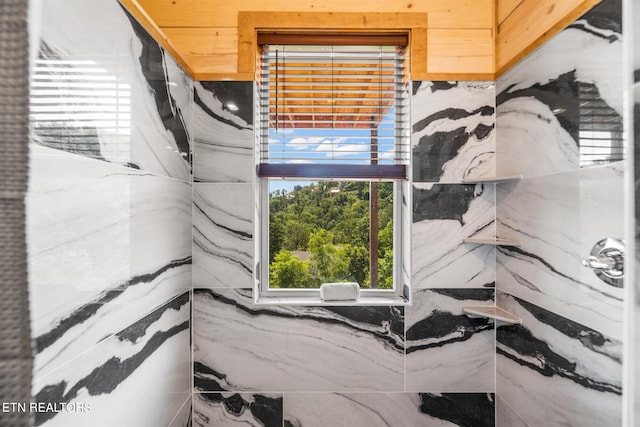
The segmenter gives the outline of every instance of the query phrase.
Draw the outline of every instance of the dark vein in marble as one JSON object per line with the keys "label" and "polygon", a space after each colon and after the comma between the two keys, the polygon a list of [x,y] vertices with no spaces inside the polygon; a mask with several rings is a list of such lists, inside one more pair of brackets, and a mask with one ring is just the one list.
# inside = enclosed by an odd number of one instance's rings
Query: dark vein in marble
{"label": "dark vein in marble", "polygon": [[199,106],[206,114],[217,121],[225,124],[239,130],[252,130],[253,126],[251,125],[243,126],[231,120],[225,118],[219,115],[209,108],[209,107],[200,97],[197,90],[194,90],[194,101],[195,105]]}
{"label": "dark vein in marble", "polygon": [[466,169],[464,178],[472,177],[479,175],[474,171],[481,168],[487,163],[493,161],[496,154],[496,150],[487,150],[477,155],[474,155],[468,163],[476,166],[469,167]]}
{"label": "dark vein in marble", "polygon": [[424,83],[421,81],[412,81],[412,95],[415,96],[422,85]]}
{"label": "dark vein in marble", "polygon": [[194,361],[194,388],[204,391],[224,391],[226,390],[221,383],[210,378],[211,377],[219,379],[222,383],[226,382],[227,375],[216,371],[201,362]]}
{"label": "dark vein in marble", "polygon": [[[391,306],[387,307],[377,306],[332,306],[314,307],[314,309],[338,315],[340,318],[331,317],[327,318],[306,314],[304,307],[296,307],[297,315],[289,312],[280,312],[266,308],[260,308],[252,305],[251,308],[234,299],[225,297],[209,289],[195,289],[195,295],[201,295],[234,307],[251,316],[266,315],[279,318],[306,320],[328,324],[337,325],[370,335],[379,340],[386,343],[399,352],[404,352],[404,307]],[[377,328],[374,330],[348,322],[349,320],[362,324],[367,324]]]}
{"label": "dark vein in marble", "polygon": [[[496,331],[496,339],[499,344],[496,349],[497,353],[511,360],[520,365],[533,370],[547,377],[558,376],[567,379],[588,389],[611,393],[618,395],[622,393],[621,386],[591,379],[576,372],[577,364],[554,352],[547,343],[537,338],[526,327],[519,325],[499,326]],[[536,363],[528,362],[535,359]],[[506,348],[513,350],[507,352]],[[518,356],[512,353],[516,352]]]}
{"label": "dark vein in marble", "polygon": [[464,224],[463,216],[468,212],[471,202],[477,197],[481,195],[476,193],[476,184],[461,185],[461,184],[450,185],[444,184],[436,184],[429,189],[413,188],[413,224],[425,220],[441,220],[450,219],[458,221],[462,227]]}
{"label": "dark vein in marble", "polygon": [[36,350],[39,354],[45,349],[54,343],[72,328],[84,322],[97,313],[99,309],[109,302],[114,300],[121,295],[123,291],[130,287],[152,282],[167,271],[185,266],[191,264],[192,260],[191,255],[182,259],[174,260],[157,270],[150,273],[135,276],[121,284],[104,292],[92,302],[85,304],[60,321],[52,330],[39,336],[35,339],[36,345]]}
{"label": "dark vein in marble", "polygon": [[[361,402],[348,395],[344,394],[337,393],[337,395],[349,401],[354,406],[359,407],[363,407],[367,413],[371,414],[372,413],[376,415],[377,419],[389,427],[394,427],[393,424],[390,424],[390,421],[386,419],[384,415],[374,407],[372,406],[365,405]],[[377,426],[380,424],[376,423],[375,425]]]}
{"label": "dark vein in marble", "polygon": [[[617,33],[618,35],[622,35],[622,0],[603,0],[586,13],[578,20],[567,28],[577,27],[582,30],[584,26],[581,21],[586,21],[592,27]],[[618,37],[599,34],[592,31],[588,33],[607,39],[612,42],[618,39]]]}
{"label": "dark vein in marble", "polygon": [[609,338],[597,331],[577,323],[566,318],[516,297],[512,297],[525,309],[535,317],[539,321],[554,328],[564,335],[572,339],[579,341],[582,345],[590,350],[603,355],[619,363],[623,363],[621,357],[617,357],[605,351],[604,347],[611,344],[621,345],[617,340]]}
{"label": "dark vein in marble", "polygon": [[[466,341],[472,338],[474,334],[481,333],[485,331],[493,331],[494,327],[494,323],[491,319],[483,318],[472,318],[465,315],[455,315],[447,311],[436,310],[430,314],[427,318],[421,320],[412,325],[406,332],[406,337],[407,343],[406,354],[410,354],[414,352],[424,350],[446,346],[447,345]],[[430,340],[430,342],[423,344],[410,344],[413,342],[418,342],[424,340]]]}
{"label": "dark vein in marble", "polygon": [[591,29],[582,23],[576,22],[567,28],[573,28],[594,36],[600,38],[607,40],[609,43],[613,43],[619,40],[619,36],[613,34],[607,35],[600,33]]}
{"label": "dark vein in marble", "polygon": [[[519,258],[523,260],[529,259],[531,264],[535,261],[539,262],[542,266],[546,268],[551,272],[567,280],[579,285],[587,288],[591,291],[599,293],[609,299],[613,299],[618,301],[622,301],[622,298],[616,297],[580,281],[559,271],[543,258],[540,256],[526,251],[518,247],[509,247],[503,246],[498,248],[498,251],[509,257]],[[517,278],[517,275],[513,276]]]}
{"label": "dark vein in marble", "polygon": [[497,95],[496,104],[499,106],[510,100],[518,98],[532,98],[537,100],[548,107],[551,112],[555,112],[556,118],[560,124],[574,140],[578,145],[579,139],[580,107],[579,98],[579,84],[576,77],[576,71],[572,70],[560,75],[550,82],[543,84],[537,83],[530,87],[511,91],[515,84],[508,87]]}
{"label": "dark vein in marble", "polygon": [[[75,384],[65,393],[68,385],[66,381],[45,386],[35,394],[35,401],[47,403],[67,403],[76,398],[82,389],[86,389],[90,396],[94,396],[111,393],[132,374],[163,344],[169,339],[183,331],[189,330],[189,320],[164,331],[156,332],[139,352],[128,358],[123,360],[117,357],[112,357],[103,364],[97,367],[89,374]],[[54,417],[58,413],[52,412],[36,412],[35,417],[35,425],[37,426]]]}
{"label": "dark vein in marble", "polygon": [[491,133],[494,128],[493,124],[490,126],[480,123],[471,132],[467,132],[467,127],[461,127],[451,131],[441,131],[421,137],[418,143],[413,149],[413,178],[414,182],[438,182],[444,173],[444,168],[446,164],[457,156],[460,150],[469,140],[472,136],[476,139],[481,141],[487,138]]}
{"label": "dark vein in marble", "polygon": [[462,301],[466,300],[483,301],[493,301],[495,293],[493,289],[462,289],[445,288],[441,289],[432,289],[428,291],[451,298]]}
{"label": "dark vein in marble", "polygon": [[226,412],[236,418],[242,416],[248,409],[255,420],[265,427],[282,427],[283,417],[283,398],[279,397],[275,398],[259,394],[252,394],[253,402],[246,401],[241,394],[236,393],[226,397],[221,393],[203,393],[198,395],[212,404],[224,406]]}
{"label": "dark vein in marble", "polygon": [[450,393],[440,394],[420,393],[421,404],[420,411],[432,417],[447,421],[461,427],[494,427],[495,423],[495,397],[493,393]]}
{"label": "dark vein in marble", "polygon": [[[237,236],[242,239],[251,240],[253,236],[252,233],[249,233],[238,230],[233,229],[222,224],[216,221],[210,216],[207,213],[198,203],[194,203],[194,205],[201,214],[206,218],[208,222],[212,223],[215,227],[226,231],[230,234]],[[228,215],[237,219],[243,220],[227,212],[224,212]],[[206,206],[212,207],[212,206],[205,202]]]}
{"label": "dark vein in marble", "polygon": [[231,81],[204,81],[199,83],[202,88],[214,94],[215,98],[219,100],[223,106],[233,102],[238,107],[238,111],[228,111],[232,114],[240,118],[247,124],[252,125],[254,120],[253,107],[254,98],[253,95],[253,82]]}
{"label": "dark vein in marble", "polygon": [[[141,70],[155,101],[157,111],[165,129],[172,134],[178,150],[182,153],[190,153],[189,139],[187,129],[181,112],[177,106],[175,101],[168,89],[166,71],[164,63],[164,56],[165,54],[160,46],[138,22],[128,12],[124,6],[120,5],[130,22],[134,31],[142,46],[142,50],[139,59]],[[183,160],[189,162],[189,155],[185,156],[181,156]],[[176,106],[175,111],[171,106]]]}
{"label": "dark vein in marble", "polygon": [[448,90],[456,87],[460,84],[456,81],[433,81],[429,82],[425,81],[412,81],[412,94],[415,96],[419,90],[420,87],[425,83],[431,83],[430,89],[432,93],[433,93],[439,90]]}
{"label": "dark vein in marble", "polygon": [[459,108],[447,108],[430,115],[425,118],[413,124],[413,132],[417,132],[421,131],[434,121],[443,120],[450,120],[454,121],[478,115],[483,116],[493,116],[495,109],[491,106],[483,106],[471,111]]}
{"label": "dark vein in marble", "polygon": [[138,339],[146,335],[147,329],[158,320],[159,320],[166,311],[171,310],[179,311],[182,306],[189,303],[189,292],[185,292],[185,293],[157,309],[137,322],[116,334],[120,341],[124,341],[126,340],[132,343],[136,343]]}
{"label": "dark vein in marble", "polygon": [[[247,253],[237,251],[229,248],[225,248],[215,244],[212,240],[208,238],[196,227],[194,227],[194,244],[205,253],[219,259],[225,260],[240,267],[251,275],[253,273],[252,266],[244,263],[239,259]],[[240,256],[234,257],[223,254],[228,251],[232,251]],[[198,237],[202,237],[208,244],[203,244]],[[219,252],[211,251],[211,247],[219,249]]]}
{"label": "dark vein in marble", "polygon": [[459,86],[459,83],[456,81],[432,81],[432,83],[430,89],[433,93],[434,92],[441,90],[448,90]]}

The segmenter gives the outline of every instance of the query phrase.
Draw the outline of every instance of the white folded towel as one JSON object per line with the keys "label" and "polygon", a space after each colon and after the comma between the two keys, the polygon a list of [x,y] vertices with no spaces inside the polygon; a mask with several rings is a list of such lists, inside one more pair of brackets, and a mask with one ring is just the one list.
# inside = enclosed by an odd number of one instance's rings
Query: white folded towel
{"label": "white folded towel", "polygon": [[352,282],[344,282],[342,283],[323,283],[320,288],[322,301],[354,300],[357,300],[359,296],[359,292],[360,288],[358,283]]}

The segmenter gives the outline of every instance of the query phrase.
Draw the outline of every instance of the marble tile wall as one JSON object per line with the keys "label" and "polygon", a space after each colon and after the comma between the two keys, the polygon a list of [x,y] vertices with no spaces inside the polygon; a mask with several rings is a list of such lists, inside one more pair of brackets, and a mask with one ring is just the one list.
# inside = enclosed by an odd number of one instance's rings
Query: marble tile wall
{"label": "marble tile wall", "polygon": [[620,426],[622,410],[621,383],[624,290],[601,281],[582,261],[588,257],[594,244],[605,237],[624,238],[624,167],[625,149],[622,143],[623,119],[621,0],[604,0],[497,80],[497,175],[523,174],[522,181],[501,183],[496,186],[496,227],[498,236],[521,241],[520,247],[500,247],[496,255],[496,284],[499,304],[523,318],[522,326],[497,325],[497,422],[499,426],[526,425],[579,425]]}
{"label": "marble tile wall", "polygon": [[504,247],[499,249],[497,259],[497,282],[500,289],[556,313],[620,339],[622,335],[622,321],[623,289],[608,284],[599,279],[592,270],[584,267],[581,261],[589,256],[592,246],[604,237],[622,237],[624,233],[623,213],[618,207],[623,206],[623,169],[620,161],[612,164],[525,179],[519,182],[498,184],[497,193],[497,224],[500,236],[514,239],[521,242],[521,247]]}
{"label": "marble tile wall", "polygon": [[27,197],[27,221],[32,331],[35,355],[33,399],[45,403],[89,403],[91,413],[49,412],[36,414],[35,425],[127,425],[146,426],[190,424],[191,365],[190,350],[192,196],[191,173],[192,81],[115,0],[78,1],[63,0],[56,2],[42,2],[40,44],[31,87],[32,136],[29,191]]}
{"label": "marble tile wall", "polygon": [[34,145],[31,149],[31,172],[27,202],[27,222],[32,328],[37,354],[35,361],[35,377],[45,374],[138,319],[170,299],[191,288],[191,191],[188,183],[40,146]]}
{"label": "marble tile wall", "polygon": [[495,235],[495,184],[441,184],[414,182],[413,187],[412,263],[413,275],[412,289],[437,288],[468,288],[493,287],[495,282],[495,248],[491,246],[464,243],[463,239],[469,237],[490,237]]}
{"label": "marble tile wall", "polygon": [[194,288],[208,288],[225,287],[248,288],[252,287],[253,261],[253,202],[253,186],[249,183],[195,183],[193,197],[193,284]]}
{"label": "marble tile wall", "polygon": [[412,102],[412,114],[413,182],[461,183],[462,179],[495,176],[495,137],[495,86],[493,82],[415,81],[413,85]]}
{"label": "marble tile wall", "polygon": [[[622,426],[622,341],[597,331],[505,293],[498,292],[498,304],[522,319],[523,325],[500,325],[497,329],[497,388],[499,396],[530,426],[545,425],[616,426]],[[504,417],[511,420],[515,415]],[[498,412],[508,411],[506,407]],[[513,424],[501,424],[508,427]]]}
{"label": "marble tile wall", "polygon": [[[194,82],[193,98],[194,136],[194,180],[198,182],[223,183],[236,182],[253,183],[255,170],[253,154],[254,146],[254,134],[253,130],[254,114],[253,82],[204,82]],[[237,110],[228,108],[230,104],[235,106]]]}
{"label": "marble tile wall", "polygon": [[253,306],[252,289],[196,290],[194,302],[194,343],[195,389],[202,391],[402,391],[404,386],[404,307],[337,307]]}
{"label": "marble tile wall", "polygon": [[426,426],[430,427],[461,426],[485,427],[494,426],[495,395],[491,394],[475,393],[404,393],[395,394],[385,393],[368,394],[364,393],[352,394],[335,393],[327,394],[308,393],[285,395],[284,427],[321,427],[331,425],[344,425],[353,426],[358,425],[375,427],[392,426]]}
{"label": "marble tile wall", "polygon": [[194,395],[194,404],[193,427],[222,426],[239,424],[269,427],[283,427],[283,401],[282,394],[234,393],[202,393]]}
{"label": "marble tile wall", "polygon": [[414,295],[414,306],[407,308],[406,329],[406,391],[427,392],[488,391],[494,389],[495,361],[494,349],[495,343],[494,322],[486,318],[470,318],[462,312],[462,306],[473,306],[494,305],[494,289],[425,289],[416,291]]}
{"label": "marble tile wall", "polygon": [[284,427],[365,426],[377,427],[390,426],[423,426],[434,427],[457,426],[482,427],[494,426],[495,395],[480,393],[287,393],[280,394],[266,393],[201,393],[194,396],[194,426],[203,427],[243,424],[270,427]]}
{"label": "marble tile wall", "polygon": [[[246,82],[199,82],[194,87],[194,199],[193,203],[194,309],[194,425],[209,426],[242,422],[272,425],[306,425],[331,425],[336,416],[345,416],[357,424],[390,425],[494,425],[494,322],[463,316],[462,304],[493,305],[495,274],[495,248],[462,243],[464,236],[495,236],[494,185],[462,184],[462,178],[488,176],[495,174],[495,89],[492,83],[454,82],[414,82],[413,129],[414,156],[421,151],[421,163],[414,167],[412,223],[407,229],[412,245],[412,267],[413,305],[406,307],[336,307],[254,306],[252,292],[253,244],[255,189],[253,183],[253,84]],[[435,179],[428,174],[437,162],[442,173]],[[371,408],[379,408],[377,421],[371,421]],[[235,112],[226,107],[230,102],[240,107]],[[391,411],[395,404],[404,407],[403,411]]]}
{"label": "marble tile wall", "polygon": [[40,50],[34,69],[31,89],[33,138],[34,143],[186,181],[190,180],[189,160],[192,83],[190,79],[139,24],[114,0],[100,0],[89,3],[78,0],[65,0],[55,3],[43,2]]}
{"label": "marble tile wall", "polygon": [[[188,419],[189,414],[179,410],[190,400],[191,389],[189,375],[190,369],[190,293],[186,292],[115,334],[107,338],[98,345],[79,355],[60,368],[34,381],[34,402],[90,406],[88,411],[37,412],[33,425],[40,426],[80,426],[93,425],[116,426],[155,426],[168,425],[176,417]],[[145,385],[142,393],[140,385]],[[185,425],[183,421],[175,425]]]}
{"label": "marble tile wall", "polygon": [[496,145],[497,157],[496,172],[500,175],[522,174],[526,177],[550,174],[623,160],[623,150],[621,146],[623,92],[622,83],[622,0],[604,0],[499,78],[496,82],[497,124],[499,131]]}

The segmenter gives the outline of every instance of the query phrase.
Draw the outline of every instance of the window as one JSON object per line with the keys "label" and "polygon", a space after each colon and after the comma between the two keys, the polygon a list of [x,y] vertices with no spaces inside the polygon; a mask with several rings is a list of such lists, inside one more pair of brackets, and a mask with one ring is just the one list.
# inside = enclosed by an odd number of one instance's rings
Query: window
{"label": "window", "polygon": [[410,156],[408,80],[402,38],[395,35],[389,38],[393,43],[379,43],[385,37],[375,37],[376,44],[353,45],[353,38],[339,37],[330,39],[334,44],[311,44],[313,37],[296,39],[297,44],[261,43],[261,62],[258,69],[257,148],[257,172],[259,199],[257,212],[256,249],[259,264],[256,274],[258,302],[265,297],[319,297],[318,287],[325,282],[357,282],[362,290],[361,297],[396,297],[398,301],[408,292],[409,200],[410,195],[407,168]]}

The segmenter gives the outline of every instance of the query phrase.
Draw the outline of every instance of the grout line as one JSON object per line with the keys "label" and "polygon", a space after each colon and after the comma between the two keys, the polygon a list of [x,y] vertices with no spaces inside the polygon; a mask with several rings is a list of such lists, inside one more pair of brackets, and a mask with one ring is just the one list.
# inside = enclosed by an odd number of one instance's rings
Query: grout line
{"label": "grout line", "polygon": [[173,417],[169,422],[168,427],[171,427],[172,424],[177,418],[180,414],[182,410],[190,399],[191,399],[191,394],[189,394],[183,403],[179,408],[175,415]]}

